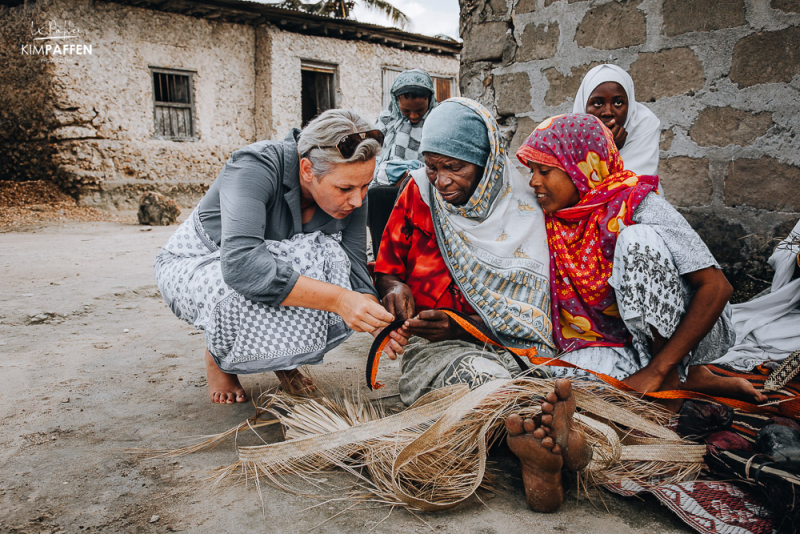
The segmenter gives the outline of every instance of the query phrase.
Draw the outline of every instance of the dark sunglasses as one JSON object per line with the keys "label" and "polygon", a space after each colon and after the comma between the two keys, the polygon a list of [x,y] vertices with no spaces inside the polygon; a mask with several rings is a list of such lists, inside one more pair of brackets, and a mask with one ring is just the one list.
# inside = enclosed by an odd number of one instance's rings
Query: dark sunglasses
{"label": "dark sunglasses", "polygon": [[[336,148],[340,154],[344,159],[350,159],[353,155],[360,144],[368,139],[372,139],[378,142],[382,147],[384,139],[384,134],[378,129],[371,130],[349,134],[343,138],[334,146],[318,146],[314,148]],[[308,155],[307,151],[304,157]]]}

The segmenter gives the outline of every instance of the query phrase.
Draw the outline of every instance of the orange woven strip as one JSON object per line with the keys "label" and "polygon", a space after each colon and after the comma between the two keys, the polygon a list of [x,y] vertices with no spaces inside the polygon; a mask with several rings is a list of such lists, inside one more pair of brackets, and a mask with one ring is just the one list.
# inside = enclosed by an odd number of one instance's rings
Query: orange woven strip
{"label": "orange woven strip", "polygon": [[533,363],[538,352],[537,348],[523,349],[507,347],[489,338],[482,332],[478,329],[470,322],[464,319],[456,313],[449,310],[445,310],[441,310],[448,315],[460,325],[464,330],[477,339],[481,341],[486,342],[514,353],[519,356],[524,356]]}
{"label": "orange woven strip", "polygon": [[527,357],[532,364],[572,368],[590,373],[615,388],[656,399],[702,399],[715,401],[743,411],[755,413],[770,413],[774,414],[800,412],[800,398],[786,402],[779,410],[772,406],[762,406],[738,400],[712,396],[701,393],[681,390],[677,390],[643,393],[629,386],[623,382],[608,375],[585,369],[574,364],[554,358],[535,357],[538,352],[534,349],[517,349],[505,347],[490,339],[481,331],[455,313],[448,310],[441,310],[452,318],[471,335],[477,339],[508,350],[518,355]]}
{"label": "orange woven strip", "polygon": [[[509,351],[519,356],[524,356],[534,365],[554,366],[577,369],[586,372],[595,376],[604,382],[618,389],[654,399],[700,399],[714,401],[742,411],[754,413],[764,413],[776,415],[788,415],[795,418],[800,418],[800,396],[786,401],[777,406],[761,406],[738,400],[712,396],[701,393],[681,390],[642,393],[619,380],[610,376],[583,368],[571,363],[555,358],[538,357],[536,348],[522,349],[507,347],[490,338],[470,321],[453,310],[441,309],[467,332],[478,340]],[[368,361],[369,371],[369,386],[373,389],[379,389],[384,385],[376,380],[379,366],[380,357],[385,347],[390,342],[389,331],[376,347],[373,345]]]}
{"label": "orange woven strip", "polygon": [[377,349],[377,351],[372,362],[372,366],[370,374],[370,386],[372,390],[383,388],[384,383],[376,381],[380,358],[386,345],[390,342],[390,338],[388,335],[380,344]]}

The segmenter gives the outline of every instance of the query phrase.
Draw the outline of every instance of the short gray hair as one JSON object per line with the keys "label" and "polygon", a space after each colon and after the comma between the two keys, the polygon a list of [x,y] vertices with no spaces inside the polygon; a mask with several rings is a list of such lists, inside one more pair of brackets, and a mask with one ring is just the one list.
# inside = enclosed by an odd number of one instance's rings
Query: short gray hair
{"label": "short gray hair", "polygon": [[381,145],[375,139],[367,139],[360,144],[350,159],[344,159],[335,147],[346,135],[369,130],[372,126],[353,111],[341,109],[329,109],[314,119],[301,131],[297,144],[298,153],[303,157],[310,159],[312,171],[317,178],[321,178],[332,171],[333,167],[337,165],[368,161],[376,157],[382,149]]}

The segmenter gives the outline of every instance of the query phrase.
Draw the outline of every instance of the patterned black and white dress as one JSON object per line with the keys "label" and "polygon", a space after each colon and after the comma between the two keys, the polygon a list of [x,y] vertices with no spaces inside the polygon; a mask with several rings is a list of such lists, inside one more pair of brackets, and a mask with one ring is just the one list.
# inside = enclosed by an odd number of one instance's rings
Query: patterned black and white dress
{"label": "patterned black and white dress", "polygon": [[[156,258],[155,265],[156,280],[163,297],[175,315],[203,331],[207,347],[218,365],[224,372],[240,374],[292,369],[302,365],[320,363],[325,353],[346,339],[352,332],[338,314],[301,307],[270,306],[249,299],[228,286],[223,278],[219,247],[205,232],[196,209],[171,237]],[[350,289],[350,260],[339,244],[340,234],[330,235],[318,231],[296,235],[283,241],[267,241],[267,250],[277,258],[289,263],[301,275]]]}

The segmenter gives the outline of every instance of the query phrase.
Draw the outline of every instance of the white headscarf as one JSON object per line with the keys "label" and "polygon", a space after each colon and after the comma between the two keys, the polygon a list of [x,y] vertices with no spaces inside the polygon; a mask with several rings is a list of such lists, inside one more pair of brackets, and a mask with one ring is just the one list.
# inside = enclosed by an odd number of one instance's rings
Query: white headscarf
{"label": "white headscarf", "polygon": [[629,100],[627,118],[624,127],[627,132],[627,136],[624,146],[620,151],[625,169],[640,175],[657,175],[658,171],[660,130],[661,124],[658,118],[645,106],[635,101],[635,96],[633,80],[628,73],[618,66],[609,64],[602,64],[591,69],[584,78],[576,95],[572,113],[586,113],[586,106],[591,94],[600,84],[608,82],[617,82],[625,91]]}

